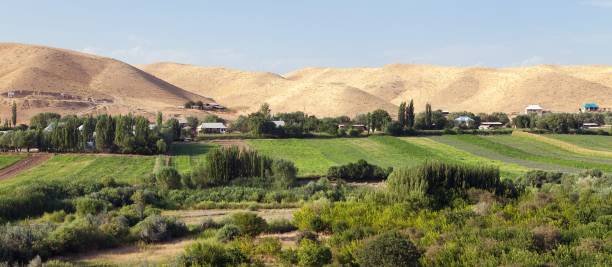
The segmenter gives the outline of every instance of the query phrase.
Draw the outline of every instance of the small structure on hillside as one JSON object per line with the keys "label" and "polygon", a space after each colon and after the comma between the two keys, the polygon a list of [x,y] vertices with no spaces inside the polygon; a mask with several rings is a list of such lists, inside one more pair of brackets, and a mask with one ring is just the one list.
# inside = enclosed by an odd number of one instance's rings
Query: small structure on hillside
{"label": "small structure on hillside", "polygon": [[544,113],[544,110],[540,105],[536,104],[530,104],[532,105],[528,105],[525,109],[525,114],[530,115],[530,114],[541,115]]}
{"label": "small structure on hillside", "polygon": [[503,127],[503,123],[499,122],[481,122],[479,129],[483,130],[496,129]]}
{"label": "small structure on hillside", "polygon": [[178,119],[177,117],[177,121],[178,121],[180,126],[183,127],[187,125],[188,123],[187,119],[183,117],[179,117]]}
{"label": "small structure on hillside", "polygon": [[215,123],[204,123],[200,124],[197,128],[197,131],[203,133],[225,133],[227,132],[227,128],[223,123],[217,122],[213,122]]}

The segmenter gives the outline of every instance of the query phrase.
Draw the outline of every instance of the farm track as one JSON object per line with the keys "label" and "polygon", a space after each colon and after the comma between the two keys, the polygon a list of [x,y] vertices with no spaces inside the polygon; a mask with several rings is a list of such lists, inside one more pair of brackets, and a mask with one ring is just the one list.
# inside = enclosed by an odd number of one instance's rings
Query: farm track
{"label": "farm track", "polygon": [[41,164],[47,160],[52,157],[52,154],[44,153],[33,153],[35,154],[30,154],[25,158],[5,168],[0,170],[0,181],[8,179],[22,172],[32,168]]}

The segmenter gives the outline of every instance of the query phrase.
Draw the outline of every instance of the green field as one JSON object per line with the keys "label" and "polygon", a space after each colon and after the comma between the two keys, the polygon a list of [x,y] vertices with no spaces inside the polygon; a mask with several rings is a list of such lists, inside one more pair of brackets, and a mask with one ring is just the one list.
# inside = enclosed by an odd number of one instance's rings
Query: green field
{"label": "green field", "polygon": [[434,137],[433,139],[480,156],[500,160],[504,162],[518,164],[533,169],[541,169],[553,171],[574,172],[578,172],[585,169],[599,169],[608,172],[612,172],[612,162],[608,159],[596,157],[590,157],[570,152],[551,145],[522,137],[512,136],[486,136],[459,135],[455,136],[444,136]]}
{"label": "green field", "polygon": [[588,135],[578,135],[556,134],[549,134],[545,136],[583,147],[585,148],[602,151],[612,151],[612,136]]}
{"label": "green field", "polygon": [[100,179],[106,177],[114,177],[117,181],[128,182],[136,182],[151,174],[155,163],[155,157],[150,156],[92,155],[56,155],[47,161],[14,177],[0,182],[0,192],[19,184],[33,183],[37,181],[66,181],[91,180]]}
{"label": "green field", "polygon": [[172,156],[171,162],[174,167],[181,173],[186,173],[190,171],[193,167],[202,162],[205,161],[205,154],[209,152],[212,148],[213,149],[219,146],[207,143],[176,143],[178,144],[173,144],[170,153]]}
{"label": "green field", "polygon": [[2,169],[13,164],[18,161],[22,159],[27,155],[23,154],[7,154],[5,155],[0,155],[0,169]]}

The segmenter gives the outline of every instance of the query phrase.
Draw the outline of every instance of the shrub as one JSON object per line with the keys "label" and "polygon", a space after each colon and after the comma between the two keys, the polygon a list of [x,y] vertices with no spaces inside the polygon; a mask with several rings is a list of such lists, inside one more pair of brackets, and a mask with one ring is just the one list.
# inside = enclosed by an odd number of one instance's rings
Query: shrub
{"label": "shrub", "polygon": [[319,244],[310,240],[301,241],[297,252],[298,262],[298,266],[322,266],[331,263],[332,255],[331,250],[327,247]]}
{"label": "shrub", "polygon": [[237,266],[243,263],[247,262],[247,258],[240,250],[233,248],[226,248],[220,244],[204,242],[199,242],[187,247],[183,255],[179,256],[177,261],[179,266],[217,266],[221,267],[226,266]]}
{"label": "shrub", "polygon": [[276,219],[268,223],[268,226],[266,230],[267,233],[285,233],[297,230],[297,227],[292,224],[290,220],[284,219]]}
{"label": "shrub", "polygon": [[499,169],[495,167],[485,166],[475,166],[463,164],[457,164],[428,161],[421,165],[411,169],[400,169],[393,172],[389,177],[388,182],[389,190],[393,197],[401,201],[405,201],[426,196],[432,198],[435,205],[444,205],[450,202],[456,194],[464,194],[466,189],[473,188],[492,190],[496,190],[499,186],[500,182],[499,177]]}
{"label": "shrub", "polygon": [[216,239],[222,242],[226,242],[231,241],[235,239],[241,235],[241,231],[240,230],[236,225],[230,224],[226,224],[220,229],[218,231],[216,235]]}
{"label": "shrub", "polygon": [[395,231],[391,231],[372,238],[366,241],[362,249],[358,251],[357,255],[358,263],[362,266],[366,267],[373,266],[419,266],[420,253],[413,243],[407,238]]}
{"label": "shrub", "polygon": [[345,165],[339,166],[334,166],[329,168],[327,176],[333,178],[337,178],[345,180],[363,181],[382,180],[386,179],[389,174],[393,170],[390,168],[386,170],[378,166],[370,164],[364,160],[360,160],[355,163],[350,163]]}
{"label": "shrub", "polygon": [[131,234],[140,240],[151,243],[163,241],[168,239],[182,236],[187,233],[187,228],[184,223],[178,221],[174,218],[157,215],[150,215],[131,229]]}
{"label": "shrub", "polygon": [[93,215],[106,211],[111,206],[109,202],[104,200],[90,198],[88,197],[83,197],[75,200],[75,204],[76,210],[78,215],[95,214]]}
{"label": "shrub", "polygon": [[521,179],[523,184],[527,186],[533,186],[539,188],[541,188],[543,184],[548,183],[560,183],[562,176],[563,178],[563,173],[557,172],[550,172],[539,170],[533,170],[527,172]]}
{"label": "shrub", "polygon": [[390,123],[389,123],[385,129],[385,133],[389,135],[395,136],[399,136],[403,134],[403,127],[399,122],[395,121]]}
{"label": "shrub", "polygon": [[549,251],[553,249],[557,246],[561,239],[561,235],[558,229],[554,227],[550,226],[538,226],[532,230],[533,238],[533,246],[536,250],[540,252],[544,252]]}
{"label": "shrub", "polygon": [[252,236],[256,236],[267,229],[267,224],[265,220],[254,213],[243,212],[240,212],[232,214],[231,219],[232,223],[237,226],[240,230],[241,234]]}
{"label": "shrub", "polygon": [[258,241],[255,250],[256,253],[262,255],[274,256],[279,254],[282,248],[282,246],[278,238],[270,237],[266,237],[259,240]]}
{"label": "shrub", "polygon": [[156,176],[156,178],[157,184],[166,189],[177,189],[181,187],[181,177],[177,170],[175,168],[169,167],[163,167]]}
{"label": "shrub", "polygon": [[272,173],[274,181],[278,188],[288,188],[295,183],[298,170],[292,162],[284,160],[275,160],[272,165]]}

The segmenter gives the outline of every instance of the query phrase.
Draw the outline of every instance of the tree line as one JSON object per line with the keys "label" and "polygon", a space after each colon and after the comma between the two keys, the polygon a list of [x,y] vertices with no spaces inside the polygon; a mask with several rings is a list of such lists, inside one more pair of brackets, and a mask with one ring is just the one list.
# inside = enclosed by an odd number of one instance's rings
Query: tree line
{"label": "tree line", "polygon": [[168,149],[170,144],[181,137],[181,127],[177,119],[171,118],[163,122],[162,114],[158,113],[155,124],[151,124],[147,118],[130,114],[113,116],[106,114],[95,116],[88,116],[78,117],[74,115],[62,116],[56,113],[39,113],[31,118],[29,126],[23,125],[16,127],[0,136],[0,151],[14,151],[29,150],[37,147],[39,151],[54,152],[80,152],[89,151],[111,153],[124,153],[147,154],[165,153]]}

